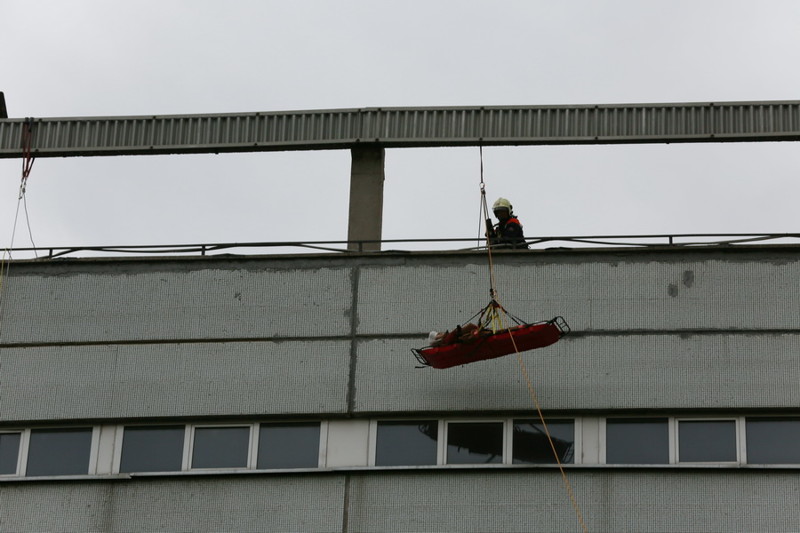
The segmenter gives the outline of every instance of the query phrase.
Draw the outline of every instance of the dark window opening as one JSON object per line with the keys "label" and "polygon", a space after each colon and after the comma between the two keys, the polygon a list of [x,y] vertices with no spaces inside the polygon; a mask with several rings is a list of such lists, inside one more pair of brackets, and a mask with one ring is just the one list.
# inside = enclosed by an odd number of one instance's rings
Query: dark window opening
{"label": "dark window opening", "polygon": [[247,466],[249,445],[250,427],[206,427],[195,429],[192,462],[192,468],[243,468]]}
{"label": "dark window opening", "polygon": [[530,420],[514,420],[513,432],[512,455],[514,464],[551,464],[556,463],[556,452],[560,462],[567,464],[574,462],[574,422],[570,420],[561,420],[545,421],[550,435],[550,440],[540,420],[532,419]]}
{"label": "dark window opening", "polygon": [[120,472],[126,473],[135,472],[162,472],[181,471],[182,464],[185,430],[184,426],[137,426],[124,428],[120,468]]}
{"label": "dark window opening", "polygon": [[315,468],[319,466],[320,423],[291,423],[289,424],[261,424],[259,432],[259,438],[257,468],[262,469],[297,468]]}
{"label": "dark window opening", "polygon": [[17,473],[17,469],[21,436],[21,433],[0,433],[0,475],[13,475]]}
{"label": "dark window opening", "polygon": [[667,418],[608,418],[606,422],[606,464],[669,464],[669,431]]}
{"label": "dark window opening", "polygon": [[467,464],[502,463],[503,455],[503,422],[454,422],[447,425],[447,464]]}
{"label": "dark window opening", "polygon": [[402,421],[378,422],[376,442],[376,458],[375,462],[377,466],[397,466],[436,465],[437,458],[438,422],[434,420],[424,421]]}
{"label": "dark window opening", "polygon": [[69,429],[36,429],[31,431],[26,472],[28,476],[88,475],[91,446],[92,428],[71,428]]}
{"label": "dark window opening", "polygon": [[679,421],[678,436],[680,462],[733,462],[737,460],[736,439],[736,425],[734,420],[717,420],[715,421]]}
{"label": "dark window opening", "polygon": [[800,464],[800,418],[746,418],[746,430],[747,462],[751,464]]}

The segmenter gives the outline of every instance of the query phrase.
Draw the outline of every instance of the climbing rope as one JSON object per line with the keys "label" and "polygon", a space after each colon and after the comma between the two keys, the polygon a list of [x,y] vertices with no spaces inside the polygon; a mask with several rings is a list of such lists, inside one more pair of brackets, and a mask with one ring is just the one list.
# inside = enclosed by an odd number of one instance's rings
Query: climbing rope
{"label": "climbing rope", "polygon": [[35,252],[36,246],[33,238],[26,198],[27,182],[31,172],[35,159],[32,154],[32,147],[34,118],[27,118],[23,124],[21,138],[22,164],[22,173],[19,190],[9,249],[4,251],[3,261],[5,261],[6,253],[10,256],[11,251],[14,247],[14,243],[19,216],[20,206],[24,207],[27,226],[30,239]]}
{"label": "climbing rope", "polygon": [[0,314],[2,310],[2,295],[3,283],[10,267],[11,251],[14,247],[14,243],[19,216],[20,206],[24,206],[29,235],[34,249],[36,248],[33,239],[27,206],[26,197],[27,181],[32,169],[35,159],[32,155],[33,119],[27,117],[22,126],[21,142],[22,160],[22,174],[17,203],[10,242],[8,249],[4,249],[2,260],[0,260]]}
{"label": "climbing rope", "polygon": [[482,145],[479,146],[480,158],[480,182],[481,204],[481,215],[483,220],[486,221],[486,247],[488,256],[489,272],[490,297],[493,301],[495,298],[495,288],[496,286],[493,267],[492,249],[489,240],[489,226],[491,222],[488,206],[486,199],[486,195],[484,179],[484,175],[483,152]]}
{"label": "climbing rope", "polygon": [[[536,393],[520,351],[517,346],[513,335],[508,331],[509,338],[511,339],[522,375],[525,380],[529,394],[534,405],[556,462],[571,503],[574,509],[579,523],[584,533],[588,533],[588,529],[584,520],[581,510],[558,453],[547,425]],[[491,245],[488,241],[488,233],[489,229],[487,226],[487,251],[491,302],[481,313],[481,319],[486,315],[486,320],[491,326],[493,332],[506,330],[503,315],[513,318],[500,303],[496,287],[496,280]],[[482,214],[486,221],[490,221],[485,189],[484,176],[483,153],[482,146],[479,146],[480,152],[480,185]]]}
{"label": "climbing rope", "polygon": [[[514,337],[509,333],[516,355],[519,366],[526,383],[529,394],[534,404],[549,444],[554,456],[571,503],[575,511],[579,523],[584,533],[588,533],[588,529],[583,517],[581,510],[558,453],[547,425],[536,393],[520,351],[517,346]],[[505,312],[501,305],[500,309]]]}
{"label": "climbing rope", "polygon": [[[34,119],[29,117],[23,124],[22,139],[22,175],[18,199],[17,214],[19,210],[19,200],[21,200],[24,207],[25,214],[28,231],[32,246],[35,252],[36,247],[33,238],[26,198],[27,181],[33,166],[35,159],[32,155],[32,147]],[[14,232],[16,229],[16,217],[15,215]],[[12,236],[12,249],[13,247],[13,234]]]}
{"label": "climbing rope", "polygon": [[[11,250],[13,250],[21,203],[24,207],[25,214],[32,245],[35,249],[25,197],[27,182],[35,159],[32,155],[33,119],[29,117],[23,124],[21,139],[22,159],[22,175],[10,242],[8,249],[4,249],[0,263],[0,341],[2,337],[5,281],[10,271]],[[2,409],[2,397],[0,397],[0,409]],[[0,344],[0,356],[2,353],[2,344]],[[0,365],[2,365],[2,357],[0,357]]]}
{"label": "climbing rope", "polygon": [[26,199],[27,180],[30,175],[35,159],[32,155],[33,118],[27,118],[23,124],[21,138],[22,164],[22,174],[17,203],[9,247],[3,250],[2,258],[0,261],[0,318],[2,315],[2,296],[4,281],[10,268],[11,250],[13,250],[21,204],[24,208],[29,235],[34,249],[36,248],[32,234]]}

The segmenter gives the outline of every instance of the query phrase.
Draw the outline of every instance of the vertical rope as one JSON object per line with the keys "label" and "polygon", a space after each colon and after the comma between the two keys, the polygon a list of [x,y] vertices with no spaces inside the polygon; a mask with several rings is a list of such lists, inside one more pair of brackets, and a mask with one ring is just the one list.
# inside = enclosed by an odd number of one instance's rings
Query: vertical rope
{"label": "vertical rope", "polygon": [[[480,187],[481,201],[482,217],[484,221],[489,221],[490,219],[486,197],[484,178],[483,152],[482,145],[479,145],[480,161]],[[493,268],[493,262],[492,251],[488,233],[490,227],[486,227],[486,246],[488,257],[489,274],[490,298],[494,301],[496,292],[496,286]]]}
{"label": "vertical rope", "polygon": [[[554,457],[560,472],[561,477],[569,498],[577,517],[579,523],[584,533],[589,533],[579,505],[560,458],[547,425],[536,393],[521,354],[517,346],[514,338],[510,331],[507,332],[514,348],[520,369],[527,386],[528,392],[535,407]],[[497,308],[507,315],[507,311],[498,303],[494,312],[497,312]],[[501,329],[505,330],[505,325],[502,319],[502,315],[498,312],[498,316],[501,323]]]}
{"label": "vertical rope", "polygon": [[[22,160],[22,175],[9,247],[3,250],[2,260],[0,260],[0,380],[2,380],[2,332],[4,309],[6,280],[10,271],[11,261],[20,209],[21,204],[24,204],[29,233],[31,237],[31,242],[34,247],[25,198],[26,186],[34,161],[32,154],[32,135],[33,119],[27,119],[23,124],[21,139]],[[0,381],[0,413],[2,413],[2,385]],[[0,524],[3,518],[0,514]]]}
{"label": "vertical rope", "polygon": [[545,420],[538,398],[527,370],[526,366],[513,338],[510,334],[516,353],[517,359],[523,376],[526,382],[530,396],[535,406],[540,420],[559,469],[562,480],[568,494],[571,503],[575,511],[579,523],[584,533],[588,533],[588,528],[586,524],[576,497],[553,441]]}
{"label": "vertical rope", "polygon": [[[535,407],[562,478],[563,483],[565,487],[579,523],[584,533],[589,533],[579,505],[548,428],[539,401],[520,352],[512,334],[508,331],[508,335],[512,342],[522,374],[525,380],[530,397]],[[499,323],[500,331],[506,330],[502,315],[498,309],[507,315],[507,312],[499,302],[495,281],[494,268],[491,247],[487,236],[487,245],[490,291],[492,301],[489,306],[487,320],[490,319],[493,324]],[[488,221],[489,215],[485,191],[483,157],[482,145],[480,145],[480,187],[483,215]]]}
{"label": "vertical rope", "polygon": [[[36,158],[32,156],[33,132],[34,118],[27,118],[23,125],[21,146],[23,155],[22,160],[22,176],[18,198],[23,203],[28,231],[35,256],[38,258],[38,254],[36,251],[36,246],[32,234],[32,230],[27,205],[26,195],[27,181]],[[15,215],[14,232],[16,229],[16,217]],[[17,214],[19,211],[19,203],[18,201]],[[13,247],[13,235],[12,237],[12,249]]]}

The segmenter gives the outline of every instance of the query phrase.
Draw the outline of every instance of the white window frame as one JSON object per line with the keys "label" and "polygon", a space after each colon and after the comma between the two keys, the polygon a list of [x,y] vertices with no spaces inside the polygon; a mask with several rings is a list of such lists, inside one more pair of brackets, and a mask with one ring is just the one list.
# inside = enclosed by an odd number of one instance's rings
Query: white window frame
{"label": "white window frame", "polygon": [[[440,421],[439,431],[443,438],[440,438],[441,444],[441,460],[440,465],[463,468],[472,466],[493,467],[504,465],[508,465],[510,454],[506,453],[509,449],[507,444],[511,429],[509,429],[511,419],[505,418],[454,418],[450,419],[444,419]],[[500,463],[489,464],[475,463],[476,464],[452,463],[447,463],[447,453],[449,437],[448,428],[451,423],[501,423],[503,442],[501,447],[502,451]]]}
{"label": "white window frame", "polygon": [[442,444],[442,435],[444,423],[442,419],[419,417],[404,417],[400,418],[383,418],[370,420],[369,430],[368,453],[368,467],[376,467],[377,443],[377,434],[378,424],[382,422],[437,422],[436,456],[435,463],[431,465],[393,466],[380,466],[377,468],[417,468],[439,466],[445,464],[443,459],[445,453]]}
{"label": "white window frame", "polygon": [[[255,430],[259,424],[254,422],[252,423],[227,423],[211,424],[205,423],[191,424],[187,424],[187,428],[184,446],[184,454],[182,466],[182,471],[203,472],[231,472],[249,470],[255,470],[254,453],[257,453],[257,442],[258,436]],[[194,442],[196,429],[244,428],[245,427],[249,429],[248,447],[246,461],[246,465],[242,467],[224,467],[198,468],[192,467]]]}
{"label": "white window frame", "polygon": [[677,447],[676,440],[676,428],[675,417],[666,415],[631,415],[629,416],[604,416],[600,419],[599,434],[599,453],[598,464],[607,465],[612,467],[649,466],[665,466],[664,464],[658,463],[637,463],[611,464],[607,463],[607,422],[609,418],[620,419],[666,419],[668,433],[667,437],[668,455],[668,460],[667,465],[674,465],[678,464],[676,460],[676,451]]}
{"label": "white window frame", "polygon": [[796,415],[777,415],[767,414],[765,415],[745,415],[741,416],[740,428],[741,446],[740,445],[741,455],[741,460],[742,464],[751,464],[756,466],[760,466],[768,468],[772,467],[791,466],[800,465],[800,462],[792,463],[749,463],[747,444],[747,433],[746,429],[747,419],[755,420],[762,419],[769,419],[775,421],[783,419],[794,421],[800,423],[800,416]]}
{"label": "white window frame", "polygon": [[[599,434],[600,440],[600,460],[598,464],[608,465],[607,460],[607,440],[606,425],[609,418],[653,419],[666,418],[668,430],[668,466],[690,466],[694,465],[703,466],[713,465],[730,466],[745,464],[746,460],[744,416],[686,416],[632,415],[630,416],[606,416],[602,417]],[[735,442],[736,461],[711,461],[705,462],[689,461],[679,462],[679,424],[684,421],[693,422],[733,421],[735,425]],[[615,464],[609,466],[642,466],[638,464],[623,465]]]}
{"label": "white window frame", "polygon": [[442,466],[446,465],[446,457],[447,447],[446,443],[447,437],[446,431],[447,431],[446,419],[437,419],[437,455],[436,466]]}
{"label": "white window frame", "polygon": [[[707,416],[701,417],[670,417],[671,426],[670,433],[670,464],[685,466],[690,465],[721,465],[725,466],[738,465],[742,465],[743,452],[742,447],[743,443],[742,424],[743,417]],[[734,422],[734,436],[736,440],[734,444],[734,448],[736,456],[733,461],[680,461],[679,438],[679,432],[680,422]]]}
{"label": "white window frame", "polygon": [[29,436],[29,429],[2,429],[0,434],[20,434],[19,446],[17,452],[17,459],[15,471],[11,474],[0,474],[0,478],[9,478],[23,476],[20,472],[23,463],[22,458],[27,456],[27,454],[23,455],[23,443],[25,443],[26,450],[27,452],[26,432]]}
{"label": "white window frame", "polygon": [[[545,417],[545,424],[554,421],[572,421],[573,425],[573,463],[560,463],[564,466],[570,466],[574,464],[582,464],[582,431],[579,417]],[[522,467],[525,466],[533,466],[529,464],[517,465],[513,464],[513,436],[514,420],[533,420],[536,424],[541,423],[541,418],[537,416],[519,416],[513,417],[507,420],[507,424],[504,449],[506,460],[502,463],[504,464]],[[553,458],[552,463],[539,463],[535,466],[547,466],[560,464]],[[549,435],[549,425],[547,431]]]}
{"label": "white window frame", "polygon": [[746,416],[738,416],[737,419],[736,431],[737,445],[737,454],[738,464],[743,465],[747,464],[746,433]]}
{"label": "white window frame", "polygon": [[[492,418],[483,417],[479,418],[442,418],[438,419],[419,417],[385,418],[371,420],[369,431],[369,459],[368,466],[376,467],[377,439],[377,427],[380,422],[400,422],[437,421],[437,456],[435,465],[423,465],[390,468],[414,468],[440,466],[446,466],[462,468],[472,466],[497,467],[501,465],[505,466],[526,467],[532,465],[514,465],[513,460],[513,436],[514,420],[528,419],[540,422],[539,418],[535,416],[513,416],[515,417]],[[497,463],[482,465],[478,462],[474,465],[457,463],[453,464],[447,463],[448,435],[448,428],[451,423],[502,423],[503,438],[501,463]],[[558,420],[571,421],[573,425],[573,463],[561,463],[568,467],[575,464],[583,464],[582,417],[567,416],[559,417],[549,417],[549,420]],[[538,466],[553,466],[558,464],[554,459],[552,463],[543,463]],[[547,416],[544,422],[548,422]]]}
{"label": "white window frame", "polygon": [[[182,426],[184,429],[184,440],[181,453],[181,468],[180,472],[186,471],[185,464],[185,459],[187,447],[186,443],[190,429],[189,424],[183,423],[170,423],[148,423],[120,424],[116,425],[116,431],[112,472],[116,474],[120,474],[122,449],[124,444],[125,432],[125,428],[148,427],[159,427],[157,426],[169,427]],[[179,471],[166,472],[169,473],[175,473]]]}
{"label": "white window frame", "polygon": [[83,425],[67,426],[59,425],[57,426],[38,426],[24,429],[21,438],[17,472],[19,477],[27,477],[27,465],[29,458],[30,439],[32,430],[51,430],[74,429],[83,429],[87,428],[91,429],[90,451],[88,468],[86,474],[43,476],[36,476],[46,478],[84,476],[93,476],[97,475],[97,466],[99,450],[100,434],[100,426],[96,425],[89,426]]}
{"label": "white window frame", "polygon": [[279,472],[297,470],[284,468],[278,469],[257,469],[258,459],[258,451],[261,425],[269,425],[296,424],[301,423],[310,425],[315,423],[319,423],[319,436],[317,466],[313,467],[307,467],[301,468],[298,470],[317,469],[326,467],[327,455],[328,427],[328,422],[320,420],[278,420],[274,421],[262,420],[255,424],[255,435],[252,445],[251,463],[255,470],[262,471]]}

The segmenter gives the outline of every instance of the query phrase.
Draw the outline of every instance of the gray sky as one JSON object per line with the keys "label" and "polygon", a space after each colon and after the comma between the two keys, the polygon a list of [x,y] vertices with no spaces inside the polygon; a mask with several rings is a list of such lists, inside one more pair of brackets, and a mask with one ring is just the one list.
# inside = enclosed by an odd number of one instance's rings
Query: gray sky
{"label": "gray sky", "polygon": [[[301,110],[381,106],[522,105],[800,100],[800,2],[793,0],[636,0],[404,1],[139,0],[127,3],[104,0],[0,0],[0,83],[11,117],[115,116]],[[350,156],[347,150],[242,154],[39,159],[34,163],[26,194],[34,242],[39,246],[145,244],[346,239]],[[485,148],[485,179],[490,202],[500,195],[510,198],[528,236],[681,233],[798,232],[796,199],[800,190],[800,147],[797,142]],[[477,148],[387,149],[383,235],[384,239],[477,237],[479,215],[479,157]],[[0,160],[0,247],[10,244],[21,171],[21,160]],[[14,242],[15,247],[31,246],[22,213]]]}

